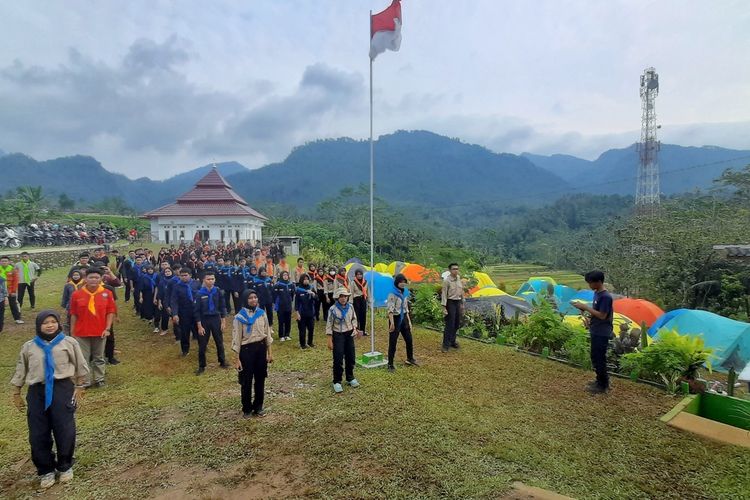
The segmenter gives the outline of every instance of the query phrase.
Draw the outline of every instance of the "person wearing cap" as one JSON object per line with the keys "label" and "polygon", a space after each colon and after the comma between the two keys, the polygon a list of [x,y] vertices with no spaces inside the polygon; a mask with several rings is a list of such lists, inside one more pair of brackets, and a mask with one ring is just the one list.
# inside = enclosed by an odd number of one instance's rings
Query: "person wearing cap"
{"label": "person wearing cap", "polygon": [[227,311],[222,291],[215,284],[215,276],[214,271],[205,271],[203,285],[195,294],[194,315],[198,332],[199,358],[199,367],[196,372],[196,376],[205,373],[206,361],[206,352],[209,340],[213,337],[217,351],[217,357],[221,368],[228,368],[225,358],[223,339],[223,332]]}
{"label": "person wearing cap", "polygon": [[24,301],[25,294],[28,290],[29,303],[32,310],[35,308],[36,299],[35,292],[35,283],[42,273],[41,267],[36,263],[30,260],[28,252],[21,252],[21,260],[14,265],[16,269],[19,277],[18,292],[18,301],[19,309],[21,309]]}
{"label": "person wearing cap", "polygon": [[360,383],[354,378],[355,352],[354,338],[358,335],[356,315],[353,308],[349,303],[350,291],[345,288],[339,288],[334,293],[335,302],[328,312],[328,318],[326,324],[326,333],[328,337],[328,348],[333,352],[333,389],[335,393],[343,393],[342,376],[345,370],[347,383],[354,388],[360,387]]}
{"label": "person wearing cap", "polygon": [[232,350],[235,354],[234,365],[238,372],[238,379],[241,386],[241,397],[243,417],[246,418],[251,416],[264,417],[265,413],[263,408],[265,388],[265,382],[268,370],[268,364],[273,362],[271,346],[273,342],[271,328],[266,317],[265,310],[258,305],[258,297],[256,292],[251,290],[244,293],[242,298],[244,305],[234,317],[232,332]]}
{"label": "person wearing cap", "polygon": [[394,360],[399,334],[403,337],[406,344],[407,357],[406,364],[412,366],[419,366],[413,354],[412,325],[409,310],[409,306],[408,302],[409,292],[406,288],[407,280],[403,274],[397,274],[394,280],[394,285],[387,298],[387,307],[389,327],[388,370],[392,372],[395,370]]}
{"label": "person wearing cap", "polygon": [[[103,387],[106,367],[105,354],[106,337],[110,335],[112,326],[117,310],[114,298],[111,292],[102,286],[102,270],[91,267],[85,273],[85,285],[73,293],[70,304],[70,322],[71,334],[78,340],[85,359],[93,373],[93,386],[98,387]],[[86,386],[92,385],[92,373],[89,373],[86,380]]]}
{"label": "person wearing cap", "polygon": [[[72,467],[76,436],[75,411],[82,398],[85,381],[89,373],[89,368],[78,341],[63,334],[59,315],[54,311],[45,309],[36,316],[36,337],[23,344],[19,354],[15,372],[11,380],[14,404],[21,411],[26,410],[32,461],[37,470],[42,488],[46,489],[55,484],[55,472],[59,473],[60,483],[66,483],[73,479]],[[28,385],[25,404],[21,394],[23,385]],[[53,453],[53,439],[57,454]]]}

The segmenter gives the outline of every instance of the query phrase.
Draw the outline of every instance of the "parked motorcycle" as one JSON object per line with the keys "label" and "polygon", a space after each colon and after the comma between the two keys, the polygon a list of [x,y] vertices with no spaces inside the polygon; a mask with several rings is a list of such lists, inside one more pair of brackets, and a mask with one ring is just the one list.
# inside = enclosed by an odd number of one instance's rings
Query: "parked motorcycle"
{"label": "parked motorcycle", "polygon": [[21,247],[21,241],[14,229],[4,225],[0,225],[0,245],[6,247],[16,249]]}

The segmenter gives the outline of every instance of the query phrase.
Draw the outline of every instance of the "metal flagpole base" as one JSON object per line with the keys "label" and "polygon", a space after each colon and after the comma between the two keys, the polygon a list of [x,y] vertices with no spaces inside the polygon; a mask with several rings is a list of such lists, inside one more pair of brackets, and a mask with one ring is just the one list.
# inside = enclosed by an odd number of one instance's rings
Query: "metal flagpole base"
{"label": "metal flagpole base", "polygon": [[387,361],[382,353],[375,351],[362,354],[356,361],[357,366],[364,368],[375,368],[382,367],[387,365]]}

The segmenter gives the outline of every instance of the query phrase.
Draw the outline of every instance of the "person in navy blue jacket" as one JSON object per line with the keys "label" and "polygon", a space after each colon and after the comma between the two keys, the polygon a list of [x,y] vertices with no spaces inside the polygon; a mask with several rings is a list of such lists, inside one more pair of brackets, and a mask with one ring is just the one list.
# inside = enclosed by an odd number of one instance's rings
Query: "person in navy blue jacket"
{"label": "person in navy blue jacket", "polygon": [[200,287],[198,281],[193,279],[191,270],[187,267],[181,269],[180,274],[179,282],[173,285],[170,300],[170,311],[173,323],[178,331],[181,347],[183,357],[189,353],[191,332],[194,339],[198,339],[197,324],[195,320],[194,305],[197,294]]}
{"label": "person in navy blue jacket", "polygon": [[256,281],[258,277],[257,272],[257,268],[254,264],[250,264],[247,269],[248,269],[247,273],[243,273],[243,278],[245,285],[245,291],[251,290],[255,291],[256,287]]}
{"label": "person in navy blue jacket", "polygon": [[213,337],[217,350],[218,362],[222,368],[228,368],[228,364],[226,363],[222,332],[225,326],[225,319],[227,311],[222,290],[215,285],[215,275],[213,271],[206,271],[203,280],[203,285],[198,291],[195,297],[194,313],[198,332],[199,356],[199,366],[196,375],[204,373],[206,365],[206,352],[209,339]]}
{"label": "person in navy blue jacket", "polygon": [[313,340],[315,320],[315,316],[317,311],[317,294],[312,288],[310,283],[311,279],[307,274],[301,274],[299,280],[295,293],[295,307],[296,317],[299,333],[299,341],[301,349],[314,348]]}
{"label": "person in navy blue jacket", "polygon": [[267,275],[265,266],[262,266],[259,271],[259,275],[255,282],[255,290],[259,299],[259,306],[265,310],[270,325],[273,326],[273,307],[272,280]]}
{"label": "person in navy blue jacket", "polygon": [[281,342],[290,340],[292,306],[297,284],[289,281],[289,272],[282,271],[279,279],[273,287],[273,292],[274,308],[277,312],[278,320],[278,333]]}
{"label": "person in navy blue jacket", "polygon": [[130,268],[127,278],[130,282],[133,296],[133,301],[134,309],[137,315],[141,316],[140,291],[140,279],[142,271],[143,261],[142,255],[137,255],[135,258],[134,263]]}
{"label": "person in navy blue jacket", "polygon": [[241,259],[238,266],[233,268],[232,274],[230,278],[230,287],[232,300],[235,312],[238,313],[243,306],[241,299],[242,294],[245,289],[245,276],[250,273],[247,268],[245,259]]}
{"label": "person in navy blue jacket", "polygon": [[158,327],[161,336],[166,335],[168,331],[170,315],[168,311],[169,303],[169,286],[174,275],[171,267],[166,267],[160,275],[157,284],[155,297],[156,301],[156,307],[154,321],[155,331]]}
{"label": "person in navy blue jacket", "polygon": [[[140,302],[141,318],[150,322],[154,319],[156,309],[155,302],[155,298],[159,275],[155,274],[153,265],[147,263],[142,266],[142,273],[139,279],[139,295],[138,299]],[[158,327],[154,329],[154,333],[159,333]]]}
{"label": "person in navy blue jacket", "polygon": [[216,282],[216,286],[223,290],[225,302],[228,312],[231,312],[231,286],[230,282],[232,274],[232,267],[229,262],[225,262],[224,257],[217,257],[217,266],[215,270]]}

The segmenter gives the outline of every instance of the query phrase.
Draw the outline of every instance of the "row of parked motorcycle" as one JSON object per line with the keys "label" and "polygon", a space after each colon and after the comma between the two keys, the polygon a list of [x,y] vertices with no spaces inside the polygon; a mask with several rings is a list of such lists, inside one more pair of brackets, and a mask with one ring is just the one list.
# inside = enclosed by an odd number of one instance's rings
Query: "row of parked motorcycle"
{"label": "row of parked motorcycle", "polygon": [[22,246],[61,246],[84,245],[112,243],[121,238],[119,230],[105,224],[87,228],[85,224],[81,223],[74,226],[51,224],[31,224],[25,227],[13,227],[0,223],[0,247],[18,248]]}

